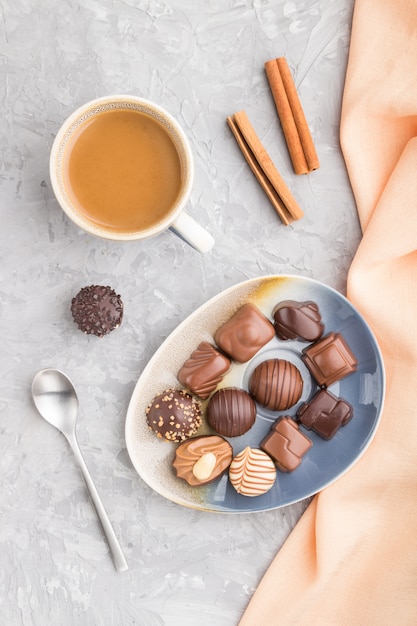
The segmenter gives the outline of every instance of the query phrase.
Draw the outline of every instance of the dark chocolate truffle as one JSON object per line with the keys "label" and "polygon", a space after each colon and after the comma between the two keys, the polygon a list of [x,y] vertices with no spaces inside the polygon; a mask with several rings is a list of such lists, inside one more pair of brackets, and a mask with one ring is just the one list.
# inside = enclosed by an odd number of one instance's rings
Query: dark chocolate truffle
{"label": "dark chocolate truffle", "polygon": [[120,326],[123,315],[123,304],[119,294],[118,296],[115,291],[108,286],[93,285],[82,288],[79,292],[72,300],[71,307],[71,311],[74,321],[82,332],[102,337]]}
{"label": "dark chocolate truffle", "polygon": [[311,301],[299,302],[290,300],[280,302],[274,309],[273,314],[275,331],[278,338],[282,340],[292,339],[311,342],[320,338],[324,330],[324,326],[321,320],[321,316],[317,304]]}
{"label": "dark chocolate truffle", "polygon": [[270,456],[275,462],[280,471],[285,472],[290,472],[296,469],[300,464],[304,455],[312,447],[312,441],[301,432],[296,422],[288,417],[284,417],[277,420],[272,426],[268,434],[260,444],[260,448]]}
{"label": "dark chocolate truffle", "polygon": [[341,426],[345,425],[349,422],[353,415],[353,407],[347,402],[341,398],[337,397],[325,389],[320,389],[313,397],[310,401],[302,404],[297,412],[298,421],[308,429],[312,430],[324,439],[329,440],[334,436]]}
{"label": "dark chocolate truffle", "polygon": [[220,477],[230,465],[233,455],[233,451],[232,447],[228,441],[219,435],[205,435],[197,437],[194,437],[179,444],[176,450],[173,466],[177,476],[183,479],[192,486],[197,486],[209,483]]}
{"label": "dark chocolate truffle", "polygon": [[303,388],[303,380],[299,371],[295,365],[288,361],[281,359],[270,359],[260,363],[255,369],[252,374],[249,383],[249,391],[258,403],[269,409],[278,411],[287,409],[295,404],[300,399]]}
{"label": "dark chocolate truffle", "polygon": [[230,360],[209,343],[204,341],[200,343],[197,348],[186,361],[177,375],[179,382],[202,399],[207,399],[221,381],[226,373],[230,368],[231,363]]}
{"label": "dark chocolate truffle", "polygon": [[155,432],[158,437],[169,441],[180,442],[194,435],[202,423],[200,402],[190,394],[184,390],[168,389],[154,398],[148,406],[146,410],[147,421],[149,428]]}
{"label": "dark chocolate truffle", "polygon": [[332,332],[303,350],[303,354],[302,358],[317,382],[321,386],[329,386],[335,382],[355,372],[357,368],[357,360],[341,334]]}
{"label": "dark chocolate truffle", "polygon": [[246,362],[250,359],[268,342],[274,337],[275,333],[273,325],[259,309],[251,303],[247,303],[240,308],[234,315],[217,329],[214,336],[215,341],[222,351],[224,352],[237,362],[242,363]]}
{"label": "dark chocolate truffle", "polygon": [[256,416],[256,404],[249,394],[244,389],[229,387],[219,389],[214,393],[209,402],[207,409],[207,418],[210,425],[215,431],[221,435],[229,437],[234,437],[242,435],[248,431],[254,424]]}

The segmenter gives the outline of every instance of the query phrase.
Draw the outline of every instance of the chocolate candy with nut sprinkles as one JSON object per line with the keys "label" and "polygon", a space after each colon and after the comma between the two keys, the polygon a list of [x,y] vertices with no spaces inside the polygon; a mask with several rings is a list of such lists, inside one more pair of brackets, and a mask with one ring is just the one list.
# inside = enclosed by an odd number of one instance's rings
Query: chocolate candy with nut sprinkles
{"label": "chocolate candy with nut sprinkles", "polygon": [[101,338],[120,326],[123,315],[123,303],[120,296],[109,286],[92,285],[87,287],[82,288],[76,296],[72,299],[71,307],[71,311],[74,321],[80,330],[86,334],[93,334]]}
{"label": "chocolate candy with nut sprinkles", "polygon": [[168,441],[181,442],[189,438],[195,434],[202,423],[200,402],[185,390],[169,389],[156,396],[148,406],[146,412],[147,423],[150,429],[156,433],[157,437]]}

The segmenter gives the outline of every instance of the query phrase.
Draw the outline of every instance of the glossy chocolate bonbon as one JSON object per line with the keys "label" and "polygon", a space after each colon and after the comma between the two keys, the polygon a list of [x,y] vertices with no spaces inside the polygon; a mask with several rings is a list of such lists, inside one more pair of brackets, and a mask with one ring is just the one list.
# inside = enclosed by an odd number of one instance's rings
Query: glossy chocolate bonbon
{"label": "glossy chocolate bonbon", "polygon": [[301,396],[303,388],[303,380],[300,372],[294,364],[284,359],[268,359],[260,363],[254,370],[251,375],[249,383],[249,389],[250,393],[258,403],[267,408],[276,411],[285,410],[297,403]]}
{"label": "glossy chocolate bonbon", "polygon": [[182,389],[169,389],[155,397],[146,409],[146,415],[148,427],[155,432],[159,438],[175,442],[181,442],[195,434],[202,423],[200,402],[190,394]]}
{"label": "glossy chocolate bonbon", "polygon": [[247,432],[254,424],[256,416],[256,404],[250,395],[243,389],[232,387],[221,388],[212,395],[207,406],[207,419],[210,426],[219,434],[228,437],[233,437],[240,436]]}
{"label": "glossy chocolate bonbon", "polygon": [[207,484],[219,478],[227,469],[232,461],[233,453],[233,449],[229,442],[219,435],[204,435],[189,439],[179,444],[176,450],[173,466],[177,476],[183,479],[191,486],[197,486]]}
{"label": "glossy chocolate bonbon", "polygon": [[351,419],[353,415],[353,408],[347,401],[337,397],[326,389],[321,389],[314,395],[310,401],[302,404],[297,411],[297,418],[300,423],[308,429],[312,430],[324,439],[328,440],[332,438],[341,427],[346,425]]}
{"label": "glossy chocolate bonbon", "polygon": [[317,304],[311,301],[299,302],[292,300],[281,301],[274,309],[273,312],[274,326],[277,337],[282,340],[286,340],[290,339],[310,342],[315,341],[321,337],[324,331],[324,325],[321,320],[321,315]]}
{"label": "glossy chocolate bonbon", "polygon": [[317,382],[321,386],[329,386],[335,382],[355,372],[357,368],[357,360],[355,356],[340,333],[332,332],[304,349],[302,356],[304,362]]}
{"label": "glossy chocolate bonbon", "polygon": [[272,458],[281,472],[290,472],[295,470],[300,464],[303,457],[312,445],[312,441],[301,432],[296,422],[289,417],[281,417],[272,426],[269,432],[260,444],[260,448]]}
{"label": "glossy chocolate bonbon", "polygon": [[251,359],[262,347],[274,337],[275,333],[273,325],[261,311],[254,304],[248,303],[237,310],[233,316],[218,328],[214,335],[214,339],[218,347],[235,361],[240,363],[244,363]]}
{"label": "glossy chocolate bonbon", "polygon": [[200,343],[180,369],[177,376],[179,382],[202,399],[207,399],[216,388],[230,368],[231,362],[229,358],[222,354],[213,346],[205,341]]}

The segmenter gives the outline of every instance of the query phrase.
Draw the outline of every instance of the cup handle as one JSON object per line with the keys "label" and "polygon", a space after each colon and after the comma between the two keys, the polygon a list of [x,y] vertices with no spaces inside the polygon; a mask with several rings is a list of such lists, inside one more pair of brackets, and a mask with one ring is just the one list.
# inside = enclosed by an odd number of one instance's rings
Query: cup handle
{"label": "cup handle", "polygon": [[170,227],[176,234],[195,249],[201,253],[206,253],[212,248],[215,242],[213,237],[189,215],[183,210],[178,217],[174,221]]}

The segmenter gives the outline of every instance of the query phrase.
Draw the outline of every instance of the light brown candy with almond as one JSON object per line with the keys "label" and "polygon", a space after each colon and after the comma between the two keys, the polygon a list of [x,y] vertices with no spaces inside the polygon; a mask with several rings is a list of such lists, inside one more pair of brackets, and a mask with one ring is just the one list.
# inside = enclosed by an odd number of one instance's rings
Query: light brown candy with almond
{"label": "light brown candy with almond", "polygon": [[176,472],[177,476],[185,480],[189,485],[194,486],[204,485],[213,481],[221,476],[229,466],[232,460],[233,452],[232,447],[223,437],[216,435],[209,435],[192,438],[180,444],[177,448],[173,466]]}

